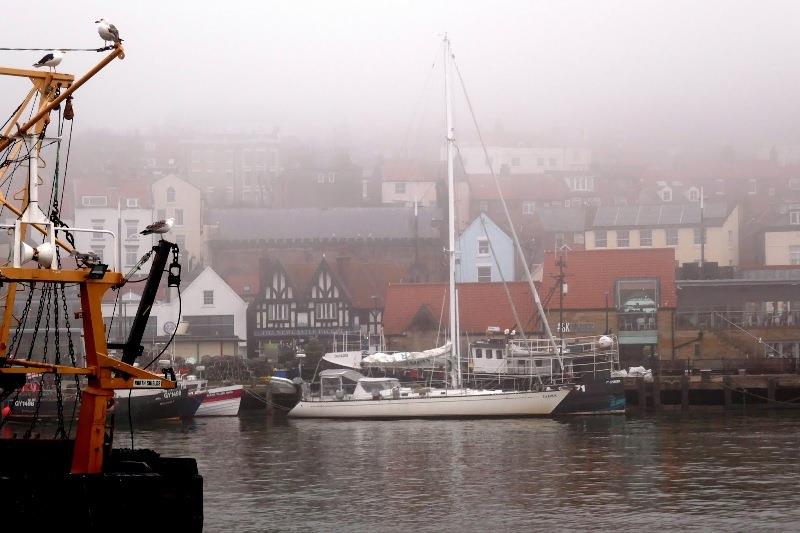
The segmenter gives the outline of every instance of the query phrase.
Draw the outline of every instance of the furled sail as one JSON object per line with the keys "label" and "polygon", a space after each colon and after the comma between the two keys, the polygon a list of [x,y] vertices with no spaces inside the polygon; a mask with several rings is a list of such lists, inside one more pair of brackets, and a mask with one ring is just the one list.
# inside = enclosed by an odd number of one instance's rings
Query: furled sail
{"label": "furled sail", "polygon": [[424,368],[444,364],[451,353],[451,342],[447,342],[443,346],[419,352],[406,352],[388,353],[378,352],[364,357],[361,362],[362,367],[369,368]]}

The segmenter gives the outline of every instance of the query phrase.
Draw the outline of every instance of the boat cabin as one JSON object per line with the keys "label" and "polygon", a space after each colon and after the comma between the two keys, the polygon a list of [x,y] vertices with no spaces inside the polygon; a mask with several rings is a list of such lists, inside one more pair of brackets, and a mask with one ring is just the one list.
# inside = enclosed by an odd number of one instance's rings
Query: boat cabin
{"label": "boat cabin", "polygon": [[365,377],[355,370],[345,369],[329,369],[320,372],[320,399],[325,400],[343,399],[347,395],[352,395],[356,389],[356,384]]}
{"label": "boat cabin", "polygon": [[400,394],[400,384],[398,378],[385,378],[387,377],[369,378],[364,377],[358,381],[354,392],[352,398],[357,400],[370,399],[384,399],[399,398]]}

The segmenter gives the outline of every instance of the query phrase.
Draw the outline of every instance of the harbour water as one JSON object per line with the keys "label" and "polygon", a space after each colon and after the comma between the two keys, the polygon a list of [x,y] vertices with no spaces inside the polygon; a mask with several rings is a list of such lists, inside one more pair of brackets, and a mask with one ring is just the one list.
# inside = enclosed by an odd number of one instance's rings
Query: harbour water
{"label": "harbour water", "polygon": [[[502,531],[552,529],[641,530],[645,529],[798,530],[800,519],[800,413],[723,414],[718,411],[711,415],[666,415],[640,418],[619,416],[586,417],[562,419],[360,421],[266,420],[262,415],[243,418],[199,419],[187,424],[161,423],[137,428],[135,447],[152,447],[166,455],[196,456],[205,479],[205,531]],[[117,446],[125,445],[129,438],[124,431],[117,432]]]}

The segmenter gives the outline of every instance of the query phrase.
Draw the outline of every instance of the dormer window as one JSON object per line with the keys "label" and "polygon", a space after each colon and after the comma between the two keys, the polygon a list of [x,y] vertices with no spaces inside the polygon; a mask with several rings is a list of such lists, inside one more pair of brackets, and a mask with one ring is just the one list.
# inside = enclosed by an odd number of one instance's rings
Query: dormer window
{"label": "dormer window", "polygon": [[791,225],[800,225],[800,209],[794,209],[789,211],[789,220]]}
{"label": "dormer window", "polygon": [[694,202],[698,202],[700,199],[700,193],[698,189],[696,188],[691,188],[688,192],[688,197],[689,201]]}
{"label": "dormer window", "polygon": [[126,201],[126,207],[129,208],[137,208],[139,207],[138,198],[127,198]]}
{"label": "dormer window", "polygon": [[659,193],[660,198],[664,202],[671,202],[672,200],[672,190],[669,188],[663,188]]}

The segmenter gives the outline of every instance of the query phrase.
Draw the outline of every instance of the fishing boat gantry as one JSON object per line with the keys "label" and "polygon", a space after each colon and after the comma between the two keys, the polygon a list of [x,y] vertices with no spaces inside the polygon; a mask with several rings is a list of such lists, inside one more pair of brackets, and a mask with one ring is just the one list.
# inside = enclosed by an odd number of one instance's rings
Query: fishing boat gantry
{"label": "fishing boat gantry", "polygon": [[[30,375],[40,375],[40,385],[52,379],[60,392],[61,378],[69,378],[81,385],[74,436],[64,429],[62,408],[55,438],[39,438],[29,430],[22,438],[0,438],[0,489],[6,497],[3,515],[4,525],[35,524],[37,528],[61,525],[66,516],[90,531],[111,527],[124,515],[128,521],[157,501],[177,530],[202,530],[202,479],[193,458],[165,458],[151,450],[113,449],[113,426],[107,412],[115,404],[115,391],[169,390],[177,388],[173,372],[162,375],[134,366],[142,351],[141,346],[124,345],[121,359],[110,357],[101,310],[102,297],[109,289],[122,287],[128,280],[119,270],[118,257],[110,267],[73,248],[71,234],[95,229],[68,227],[61,220],[57,198],[44,210],[39,203],[39,186],[46,178],[39,173],[43,145],[54,144],[60,149],[60,136],[47,137],[52,112],[58,108],[58,135],[63,131],[63,120],[72,120],[71,100],[75,91],[115,59],[122,59],[125,53],[120,40],[112,46],[97,50],[110,52],[77,81],[71,74],[4,67],[0,67],[0,75],[29,79],[33,86],[0,131],[0,179],[9,179],[18,165],[8,165],[9,161],[27,162],[28,170],[20,207],[15,205],[0,193],[0,202],[18,217],[13,224],[2,226],[13,233],[12,265],[0,267],[0,282],[5,290],[5,307],[0,328],[0,399],[19,391]],[[34,329],[40,329],[42,309],[46,307],[45,340],[40,353],[19,346],[35,293],[41,299]],[[81,319],[86,364],[79,364],[74,355],[65,287],[77,287],[81,309],[73,314]],[[168,251],[173,252],[177,263],[177,246],[162,239],[158,244],[148,286],[160,280]],[[59,320],[69,338],[71,361],[59,358]],[[14,315],[15,298],[27,293],[27,300],[19,318]],[[55,345],[47,341],[51,316],[54,320]],[[20,119],[29,107],[32,118],[21,124]],[[53,178],[52,191],[61,186],[58,173]],[[67,268],[66,257],[75,257],[75,268]],[[17,328],[11,341],[8,336],[14,322]],[[158,517],[159,529],[165,529],[164,517]],[[113,232],[103,231],[115,240]]]}

